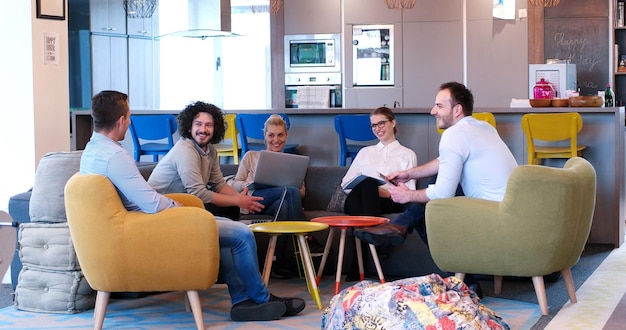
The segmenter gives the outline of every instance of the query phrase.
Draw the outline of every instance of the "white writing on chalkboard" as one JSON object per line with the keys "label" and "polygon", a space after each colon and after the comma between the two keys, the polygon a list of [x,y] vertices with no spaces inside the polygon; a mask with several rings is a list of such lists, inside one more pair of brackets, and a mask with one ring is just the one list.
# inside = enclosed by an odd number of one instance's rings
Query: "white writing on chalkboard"
{"label": "white writing on chalkboard", "polygon": [[[580,95],[597,95],[597,90],[603,90],[609,76],[609,34],[606,16],[590,17],[582,17],[575,15],[571,17],[564,17],[562,12],[558,12],[545,19],[544,32],[544,58],[568,59],[570,63],[576,64],[577,82],[581,89]],[[578,10],[582,6],[586,6],[587,2],[583,1],[576,1]],[[587,11],[596,10],[596,8],[591,8]]]}
{"label": "white writing on chalkboard", "polygon": [[600,61],[599,59],[592,57],[585,57],[585,47],[589,44],[589,40],[586,38],[567,38],[565,32],[557,32],[554,36],[554,40],[557,47],[564,47],[567,53],[567,58],[573,63],[583,64],[588,66],[588,72],[593,72],[595,67]]}

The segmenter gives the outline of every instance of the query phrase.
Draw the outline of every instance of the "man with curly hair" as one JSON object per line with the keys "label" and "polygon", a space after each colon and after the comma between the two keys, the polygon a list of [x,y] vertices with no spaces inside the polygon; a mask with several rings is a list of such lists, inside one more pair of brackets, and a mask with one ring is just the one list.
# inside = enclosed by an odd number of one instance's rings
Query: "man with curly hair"
{"label": "man with curly hair", "polygon": [[[252,213],[261,211],[264,206],[260,203],[261,197],[249,196],[246,188],[241,194],[225,183],[220,167],[218,153],[213,145],[222,141],[226,130],[224,116],[220,108],[214,105],[198,101],[190,104],[177,116],[178,130],[181,138],[174,146],[159,162],[147,182],[160,193],[190,193],[203,200],[208,210],[213,211],[213,207],[234,207],[247,209]],[[215,216],[218,225],[220,249],[220,272],[228,287],[233,305],[231,309],[231,318],[236,321],[259,321],[276,319],[282,316],[294,316],[305,308],[305,300],[298,298],[283,298],[270,294],[260,274],[254,233],[244,224],[221,216]],[[275,308],[277,303],[281,304],[280,308]]]}

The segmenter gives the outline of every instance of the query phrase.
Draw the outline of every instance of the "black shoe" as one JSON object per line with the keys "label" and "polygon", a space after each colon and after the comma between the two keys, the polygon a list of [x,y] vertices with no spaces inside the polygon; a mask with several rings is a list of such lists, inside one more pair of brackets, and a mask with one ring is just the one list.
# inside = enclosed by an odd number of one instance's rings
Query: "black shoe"
{"label": "black shoe", "polygon": [[358,229],[353,232],[354,236],[367,243],[377,246],[382,246],[387,245],[398,246],[403,244],[406,238],[408,229],[405,227],[388,222],[377,226]]}
{"label": "black shoe", "polygon": [[286,305],[283,303],[272,301],[264,303],[257,303],[249,299],[232,306],[230,314],[233,321],[265,321],[276,320],[285,314],[286,309]]}
{"label": "black shoe", "polygon": [[304,300],[300,298],[295,298],[279,297],[272,294],[270,296],[270,302],[279,302],[283,303],[286,308],[286,310],[283,316],[293,316],[299,313],[305,308],[306,304]]}
{"label": "black shoe", "polygon": [[276,269],[271,271],[270,276],[275,279],[288,279],[293,277],[294,276],[293,272],[289,269],[283,268],[278,268]]}

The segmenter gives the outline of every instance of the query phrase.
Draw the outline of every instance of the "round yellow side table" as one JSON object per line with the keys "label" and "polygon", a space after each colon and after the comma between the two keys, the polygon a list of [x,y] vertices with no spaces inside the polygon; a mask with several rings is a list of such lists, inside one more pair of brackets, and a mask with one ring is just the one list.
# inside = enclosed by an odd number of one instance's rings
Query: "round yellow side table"
{"label": "round yellow side table", "polygon": [[324,230],[328,228],[328,224],[302,221],[279,221],[275,222],[271,222],[252,224],[248,226],[254,232],[270,234],[270,239],[263,270],[263,278],[266,284],[268,284],[278,235],[287,234],[296,235],[301,253],[301,260],[305,270],[305,277],[308,289],[312,297],[317,304],[318,309],[322,309],[321,301],[319,291],[316,280],[315,271],[312,264],[308,244],[305,236],[309,233]]}

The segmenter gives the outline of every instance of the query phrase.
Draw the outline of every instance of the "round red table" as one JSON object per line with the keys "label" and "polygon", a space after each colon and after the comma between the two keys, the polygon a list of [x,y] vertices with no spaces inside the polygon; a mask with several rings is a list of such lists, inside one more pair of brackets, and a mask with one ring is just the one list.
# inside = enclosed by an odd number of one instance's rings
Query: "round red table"
{"label": "round red table", "polygon": [[[319,284],[333,239],[335,230],[340,228],[341,232],[339,247],[337,266],[335,288],[335,294],[339,293],[345,245],[345,237],[348,228],[357,228],[375,226],[389,221],[389,219],[383,217],[363,216],[325,216],[311,219],[311,222],[317,222],[327,224],[330,228],[329,235],[326,242],[320,266],[317,273],[316,282]],[[369,243],[370,250],[381,283],[385,283],[385,280],[375,246]],[[355,237],[356,248],[359,271],[360,281],[364,280],[364,271],[361,244],[360,240]]]}

